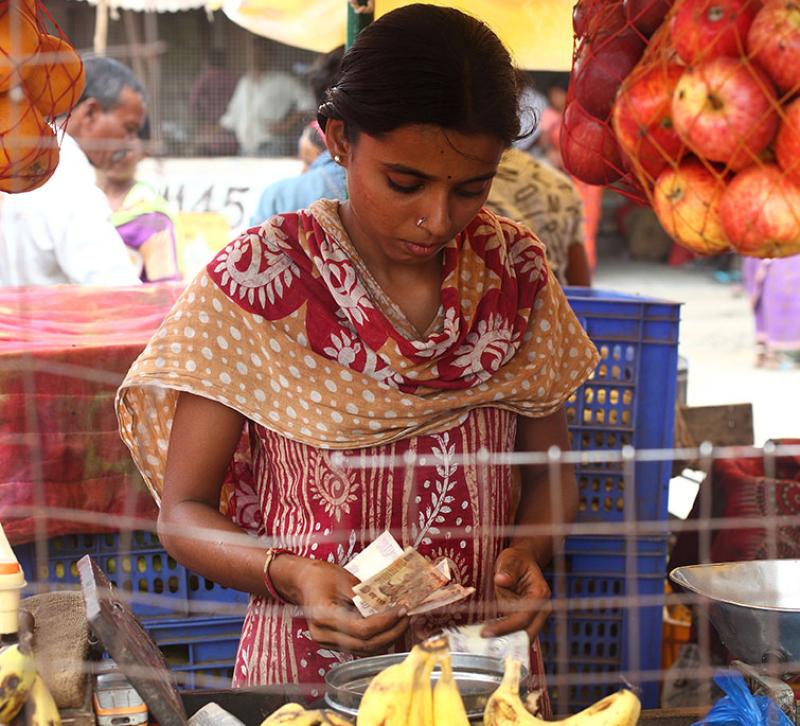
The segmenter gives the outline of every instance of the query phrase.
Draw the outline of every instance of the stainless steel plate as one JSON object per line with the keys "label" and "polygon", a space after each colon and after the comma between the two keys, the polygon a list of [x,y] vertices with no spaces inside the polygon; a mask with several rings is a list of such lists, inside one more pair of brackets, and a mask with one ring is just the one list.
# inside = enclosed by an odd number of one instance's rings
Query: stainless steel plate
{"label": "stainless steel plate", "polygon": [[[402,661],[409,654],[399,653],[364,658],[333,666],[326,676],[326,704],[337,711],[349,716],[355,716],[362,697],[373,677],[386,668]],[[486,656],[463,653],[451,653],[454,678],[457,683],[470,720],[482,719],[485,705],[488,698],[496,689],[502,680],[504,665],[502,659]],[[523,683],[528,675],[527,669],[523,665],[521,679]],[[438,670],[432,675],[432,684],[438,679]]]}
{"label": "stainless steel plate", "polygon": [[753,665],[772,660],[794,663],[800,662],[800,560],[764,560],[689,566],[675,569],[670,574],[670,578],[679,585],[707,599],[709,617],[725,645],[737,659]]}

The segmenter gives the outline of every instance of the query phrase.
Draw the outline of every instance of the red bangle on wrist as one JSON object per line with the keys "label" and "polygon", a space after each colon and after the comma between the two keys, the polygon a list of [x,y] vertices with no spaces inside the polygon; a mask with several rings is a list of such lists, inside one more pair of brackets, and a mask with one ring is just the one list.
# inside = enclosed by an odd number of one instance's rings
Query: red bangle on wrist
{"label": "red bangle on wrist", "polygon": [[281,554],[290,553],[289,550],[281,548],[268,548],[266,551],[266,556],[263,567],[264,582],[267,590],[270,596],[281,604],[291,604],[281,596],[276,590],[269,572],[269,569],[275,557]]}

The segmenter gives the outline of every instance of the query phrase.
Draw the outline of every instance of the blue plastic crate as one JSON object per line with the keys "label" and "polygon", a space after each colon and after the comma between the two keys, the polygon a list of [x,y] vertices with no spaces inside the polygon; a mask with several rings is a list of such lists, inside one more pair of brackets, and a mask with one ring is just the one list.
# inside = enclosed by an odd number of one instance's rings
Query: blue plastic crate
{"label": "blue plastic crate", "polygon": [[[569,674],[589,674],[598,679],[597,683],[570,685],[567,697],[570,712],[586,707],[622,686],[618,673],[625,670],[656,671],[660,668],[664,582],[668,544],[664,537],[642,538],[634,542],[629,556],[624,538],[606,537],[570,537],[566,541],[564,593],[571,604],[567,614],[566,666]],[[552,614],[541,636],[545,665],[549,674],[556,673],[557,649],[557,616]],[[644,707],[657,708],[660,683],[644,680],[638,682]],[[560,689],[551,686],[551,697],[558,703]],[[644,598],[642,603],[619,601],[634,596]],[[555,593],[556,585],[552,572],[545,573]]]}
{"label": "blue plastic crate", "polygon": [[[628,445],[638,449],[664,449],[672,447],[677,373],[680,304],[587,288],[565,288],[567,298],[576,315],[600,353],[600,360],[594,374],[568,401],[567,412],[572,448],[577,451],[617,451]],[[628,514],[625,505],[623,468],[621,463],[584,464],[575,468],[580,492],[578,522],[620,522],[626,519],[663,522],[666,533],[668,489],[672,461],[639,462],[635,466],[635,512]]]}
{"label": "blue plastic crate", "polygon": [[16,546],[14,550],[30,584],[38,589],[58,589],[79,588],[80,584],[76,562],[86,554],[91,555],[112,582],[128,599],[134,613],[139,617],[187,615],[200,612],[227,610],[243,614],[248,598],[246,593],[223,587],[187,569],[175,561],[163,548],[154,533],[143,531],[96,534],[67,535],[51,538],[47,543],[47,561],[37,564],[34,544]]}
{"label": "blue plastic crate", "polygon": [[208,618],[194,617],[181,619],[143,619],[142,625],[163,653],[170,668],[174,674],[181,690],[230,688],[235,660],[243,623],[243,617],[216,617]]}

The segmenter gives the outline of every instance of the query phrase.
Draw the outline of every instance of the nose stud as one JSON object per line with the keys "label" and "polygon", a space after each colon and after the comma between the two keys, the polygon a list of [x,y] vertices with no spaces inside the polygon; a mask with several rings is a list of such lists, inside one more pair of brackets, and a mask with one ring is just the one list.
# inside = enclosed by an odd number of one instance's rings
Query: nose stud
{"label": "nose stud", "polygon": [[423,216],[419,218],[416,222],[416,226],[418,227],[422,227],[425,222],[427,218]]}

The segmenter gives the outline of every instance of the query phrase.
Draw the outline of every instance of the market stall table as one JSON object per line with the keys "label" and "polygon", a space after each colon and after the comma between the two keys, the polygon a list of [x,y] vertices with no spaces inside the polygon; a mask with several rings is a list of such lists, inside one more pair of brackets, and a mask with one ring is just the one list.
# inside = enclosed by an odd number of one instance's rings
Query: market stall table
{"label": "market stall table", "polygon": [[62,534],[106,531],[110,515],[152,520],[157,512],[119,436],[113,403],[116,390],[127,370],[183,289],[181,284],[163,283],[133,288],[105,288],[66,286],[43,288],[7,288],[0,290],[0,519],[12,544],[31,542],[40,534],[49,537]]}

